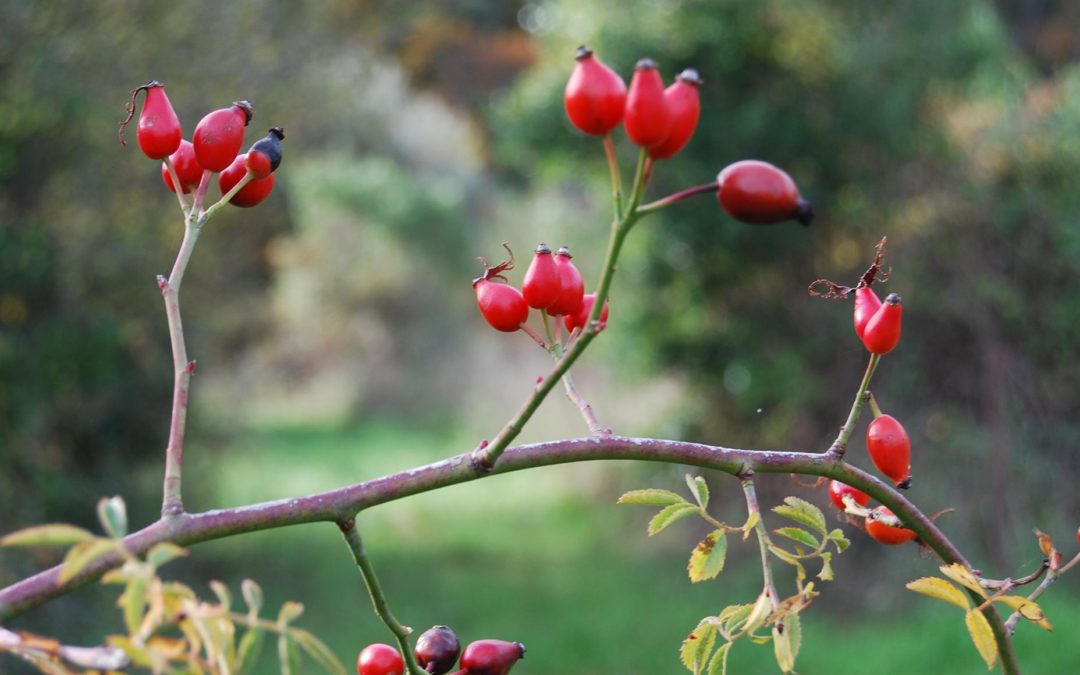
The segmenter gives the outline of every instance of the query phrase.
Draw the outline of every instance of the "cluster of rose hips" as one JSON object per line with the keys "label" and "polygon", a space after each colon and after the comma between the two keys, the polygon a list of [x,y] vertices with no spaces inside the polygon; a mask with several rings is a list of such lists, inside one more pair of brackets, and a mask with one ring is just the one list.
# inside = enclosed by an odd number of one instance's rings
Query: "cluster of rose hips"
{"label": "cluster of rose hips", "polygon": [[163,83],[152,81],[133,90],[127,118],[120,124],[120,141],[125,144],[123,132],[135,114],[135,100],[140,92],[146,92],[137,127],[137,138],[140,149],[151,159],[163,160],[161,171],[163,181],[170,191],[176,192],[178,182],[182,195],[196,191],[201,197],[212,174],[219,173],[218,185],[223,197],[239,186],[228,202],[240,207],[252,207],[262,202],[272,191],[274,184],[274,172],[281,162],[284,133],[280,127],[271,128],[267,136],[253,144],[246,153],[241,153],[245,130],[253,115],[253,106],[246,100],[237,101],[226,107],[208,113],[196,126],[191,141],[184,139],[180,121],[167,96]]}
{"label": "cluster of rose hips", "polygon": [[[585,327],[596,299],[596,294],[585,294],[582,276],[572,261],[570,250],[563,245],[554,255],[549,246],[541,242],[537,248],[523,279],[521,290],[511,285],[502,273],[514,268],[513,252],[506,246],[511,258],[492,267],[485,262],[484,274],[472,281],[480,311],[491,326],[500,331],[513,332],[525,327],[531,308],[539,310],[548,316],[563,317],[563,324],[568,332]],[[599,328],[603,328],[608,316],[608,304],[606,301]]]}
{"label": "cluster of rose hips", "polygon": [[[462,651],[456,634],[446,626],[433,626],[418,638],[414,652],[417,663],[425,672],[434,675],[443,675],[453,669],[460,655],[460,669],[450,675],[507,675],[517,661],[524,658],[526,649],[522,643],[491,639],[478,640],[471,643]],[[405,668],[404,661],[398,649],[386,644],[376,643],[367,646],[359,654],[357,665],[358,675],[403,675]]]}

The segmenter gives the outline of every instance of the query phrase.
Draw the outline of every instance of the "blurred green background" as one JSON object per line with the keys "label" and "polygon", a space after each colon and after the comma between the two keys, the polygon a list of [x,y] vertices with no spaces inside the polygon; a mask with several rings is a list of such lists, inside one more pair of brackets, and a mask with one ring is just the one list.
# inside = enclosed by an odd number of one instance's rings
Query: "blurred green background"
{"label": "blurred green background", "polygon": [[[609,214],[607,176],[599,141],[578,134],[563,117],[561,97],[576,45],[586,43],[627,79],[638,57],[655,57],[667,79],[691,65],[705,78],[702,124],[688,149],[656,168],[650,197],[708,181],[731,161],[754,156],[787,167],[820,215],[814,226],[749,227],[732,222],[708,196],[680,204],[637,227],[615,280],[610,328],[584,358],[577,380],[603,421],[621,433],[690,439],[738,447],[824,450],[842,422],[866,359],[850,328],[850,306],[813,300],[803,289],[817,277],[853,284],[886,234],[894,273],[886,287],[906,299],[904,341],[879,369],[874,389],[883,407],[904,422],[914,445],[912,498],[930,513],[953,506],[939,524],[990,576],[1020,575],[1040,563],[1031,528],[1044,529],[1071,553],[1079,514],[1080,332],[1080,6],[1067,0],[934,0],[512,1],[132,2],[67,3],[8,0],[0,6],[0,532],[59,519],[91,526],[97,498],[121,493],[137,524],[156,518],[171,391],[169,342],[154,276],[170,267],[183,230],[173,197],[162,187],[157,164],[116,142],[115,127],[131,88],[152,78],[164,81],[188,136],[203,113],[241,97],[256,104],[250,141],[277,124],[287,129],[286,158],[273,196],[256,210],[228,210],[207,227],[184,285],[182,302],[190,355],[198,360],[185,471],[186,506],[195,511],[334,488],[469,450],[516,410],[547,358],[523,335],[493,335],[477,314],[469,283],[480,255],[497,258],[505,240],[523,257],[539,241],[571,245],[589,286],[599,273]],[[450,623],[465,640],[496,636],[526,642],[530,653],[515,674],[678,673],[677,646],[699,617],[757,594],[753,549],[735,545],[721,581],[690,586],[684,557],[704,531],[686,522],[651,540],[644,533],[647,511],[613,505],[621,491],[647,485],[679,489],[684,469],[613,463],[543,469],[460,486],[370,510],[359,522],[397,615],[415,627]],[[854,545],[804,619],[803,673],[984,673],[957,612],[903,590],[903,582],[934,572],[934,561],[911,547],[886,550],[851,532]],[[275,601],[303,601],[305,620],[348,663],[362,645],[390,637],[374,618],[341,538],[330,525],[287,529],[201,545],[165,571],[204,589],[210,579],[259,581]],[[1080,583],[1073,574],[1044,596],[1054,635],[1021,626],[1016,648],[1029,673],[1079,673]],[[112,587],[83,590],[7,625],[92,644],[121,625]],[[553,395],[523,435],[525,441],[582,435],[587,429],[566,399]],[[51,555],[0,551],[0,585],[56,561]],[[729,477],[710,475],[718,517],[740,522],[741,492]],[[770,672],[771,649],[740,644],[733,650],[733,672]],[[824,505],[823,494],[775,477],[758,481],[765,505],[794,493]],[[617,141],[626,174],[635,153],[620,133]],[[869,467],[858,441],[851,461]],[[7,658],[0,673],[23,671]]]}

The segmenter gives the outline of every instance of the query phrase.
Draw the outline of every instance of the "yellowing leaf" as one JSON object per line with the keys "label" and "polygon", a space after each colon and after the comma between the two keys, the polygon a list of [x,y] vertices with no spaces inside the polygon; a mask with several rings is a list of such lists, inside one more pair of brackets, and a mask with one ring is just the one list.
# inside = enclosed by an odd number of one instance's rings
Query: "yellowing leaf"
{"label": "yellowing leaf", "polygon": [[726,536],[723,530],[715,530],[698,543],[692,552],[689,560],[688,569],[689,578],[694,583],[714,578],[722,572],[725,563],[727,544]]}
{"label": "yellowing leaf", "polygon": [[664,508],[653,517],[648,526],[648,534],[651,536],[660,532],[673,523],[686,517],[698,512],[698,507],[687,503],[680,503],[678,504],[673,504]]}
{"label": "yellowing leaf", "polygon": [[97,505],[97,513],[104,530],[110,537],[118,539],[122,538],[126,535],[128,522],[125,502],[120,496],[113,497],[100,499]]}
{"label": "yellowing leaf", "polygon": [[959,563],[948,564],[940,567],[941,572],[946,576],[965,587],[975,592],[983,598],[987,598],[987,593],[982,587],[974,573]]}
{"label": "yellowing leaf", "polygon": [[838,553],[843,553],[850,545],[850,541],[845,536],[842,530],[838,528],[836,528],[829,533],[828,538],[834,542]]}
{"label": "yellowing leaf", "polygon": [[666,490],[652,488],[629,491],[625,493],[618,499],[617,504],[670,505],[674,504],[687,503],[683,497],[673,492]]}
{"label": "yellowing leaf", "polygon": [[989,669],[993,668],[996,662],[997,654],[997,647],[995,639],[988,621],[978,609],[971,609],[966,614],[966,624],[974,644]]}
{"label": "yellowing leaf", "polygon": [[683,642],[680,648],[680,660],[685,667],[696,675],[703,669],[715,643],[717,631],[715,626],[709,619],[703,619]]}
{"label": "yellowing leaf", "polygon": [[908,589],[955,605],[965,610],[969,609],[971,605],[966,594],[954,585],[943,579],[932,577],[925,577],[913,581],[905,585]]}
{"label": "yellowing leaf", "polygon": [[995,602],[1001,602],[1020,615],[1027,620],[1034,622],[1045,630],[1052,631],[1052,626],[1046,618],[1044,613],[1040,606],[1033,601],[1021,596],[1006,595],[995,598]]}
{"label": "yellowing leaf", "polygon": [[751,533],[760,521],[760,511],[752,511],[749,515],[747,520],[742,527],[743,533],[743,540],[746,541]]}
{"label": "yellowing leaf", "polygon": [[170,542],[164,542],[154,545],[147,554],[146,561],[156,569],[177,558],[188,555],[186,550]]}
{"label": "yellowing leaf", "polygon": [[824,552],[822,555],[823,566],[817,577],[823,581],[830,581],[834,580],[834,573],[831,562],[832,556],[831,552]]}
{"label": "yellowing leaf", "polygon": [[296,643],[325,670],[333,675],[347,675],[347,671],[331,650],[313,634],[301,629],[290,628],[289,632]]}
{"label": "yellowing leaf", "polygon": [[90,532],[82,528],[66,524],[47,524],[28,528],[14,532],[0,538],[0,546],[68,546],[93,540],[95,536]]}
{"label": "yellowing leaf", "polygon": [[279,612],[277,623],[280,627],[284,627],[297,619],[304,612],[304,604],[293,601],[289,601],[283,604]]}
{"label": "yellowing leaf", "polygon": [[263,593],[261,587],[254,581],[250,579],[245,579],[242,583],[241,587],[243,596],[249,609],[249,613],[252,617],[256,617],[261,610],[263,602]]}
{"label": "yellowing leaf", "polygon": [[801,645],[801,629],[798,614],[790,614],[783,618],[783,631],[779,631],[779,625],[772,630],[775,657],[778,665],[783,673],[789,673],[794,670],[796,657]]}
{"label": "yellowing leaf", "polygon": [[124,591],[116,603],[122,608],[127,629],[129,633],[133,634],[137,633],[142,623],[147,603],[147,593],[149,582],[146,577],[134,576],[129,580]]}
{"label": "yellowing leaf", "polygon": [[704,478],[700,476],[694,476],[687,473],[686,478],[687,484],[698,505],[703,509],[707,508],[709,501],[709,488]]}
{"label": "yellowing leaf", "polygon": [[789,496],[784,499],[785,504],[774,507],[773,512],[810,527],[823,535],[827,533],[824,515],[819,508],[807,501],[793,496]]}
{"label": "yellowing leaf", "polygon": [[87,567],[97,560],[117,550],[120,546],[119,541],[108,539],[94,539],[77,544],[70,549],[65,557],[59,576],[59,582],[65,583],[75,577]]}

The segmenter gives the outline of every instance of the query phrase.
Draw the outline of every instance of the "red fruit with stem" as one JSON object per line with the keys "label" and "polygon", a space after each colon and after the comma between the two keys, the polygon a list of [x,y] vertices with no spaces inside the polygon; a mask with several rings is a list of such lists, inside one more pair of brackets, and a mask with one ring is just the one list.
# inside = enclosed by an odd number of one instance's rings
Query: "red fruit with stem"
{"label": "red fruit with stem", "polygon": [[249,101],[236,101],[229,107],[216,110],[209,113],[200,120],[193,135],[193,143],[198,161],[205,169],[215,172],[222,171],[230,165],[239,153],[242,147],[245,128],[252,118],[253,109]]}
{"label": "red fruit with stem", "polygon": [[890,415],[882,415],[875,418],[867,428],[866,446],[873,463],[884,475],[888,477],[901,489],[909,488],[911,482],[910,467],[911,450],[908,435],[900,422]]}
{"label": "red fruit with stem", "polygon": [[589,135],[604,135],[616,128],[623,119],[627,88],[622,78],[593,54],[589,48],[581,45],[576,52],[576,64],[564,92],[564,106],[569,119],[576,128]]}
{"label": "red fruit with stem", "polygon": [[649,148],[649,156],[654,159],[664,159],[674,156],[688,143],[694,132],[698,123],[700,114],[700,102],[699,89],[702,82],[696,70],[688,68],[677,76],[677,81],[665,89],[665,98],[672,117],[671,131],[663,142]]}
{"label": "red fruit with stem", "polygon": [[522,294],[518,289],[506,283],[481,279],[474,281],[474,286],[478,305],[482,314],[491,326],[502,332],[515,332],[528,320],[528,307]]}
{"label": "red fruit with stem", "polygon": [[[183,139],[179,147],[169,158],[172,163],[184,195],[190,193],[197,189],[202,177],[204,170],[197,160],[192,143]],[[163,181],[172,192],[176,191],[167,166],[163,161],[161,171]]]}
{"label": "red fruit with stem", "polygon": [[665,94],[663,82],[656,63],[650,59],[642,59],[637,62],[627,95],[624,116],[624,125],[628,136],[637,146],[650,147],[663,143],[672,130],[672,117]]}
{"label": "red fruit with stem", "polygon": [[559,270],[551,250],[546,244],[540,243],[537,248],[529,267],[525,274],[522,286],[522,291],[525,301],[530,307],[538,309],[545,309],[552,305],[558,298],[562,287]]}
{"label": "red fruit with stem", "polygon": [[814,214],[810,203],[801,197],[794,181],[787,173],[772,164],[756,160],[744,160],[729,165],[718,174],[718,202],[733,218],[749,224],[772,224],[793,219],[807,227],[812,222]]}
{"label": "red fruit with stem", "polygon": [[438,625],[424,632],[417,640],[414,652],[419,666],[432,675],[443,675],[451,670],[461,651],[460,643],[456,635],[449,627]]}
{"label": "red fruit with stem", "polygon": [[[878,542],[887,545],[897,545],[909,542],[917,538],[917,533],[907,528],[893,526],[871,517],[867,517],[865,523],[867,533]],[[883,505],[874,508],[875,512],[888,516],[894,516],[893,512]]]}
{"label": "red fruit with stem", "polygon": [[357,664],[358,675],[403,675],[405,668],[404,661],[397,649],[389,645],[380,643],[374,643],[364,648],[359,654]]}
{"label": "red fruit with stem", "polygon": [[555,302],[548,306],[547,310],[548,314],[554,316],[575,314],[582,305],[584,294],[584,283],[580,273],[572,262],[572,256],[569,249],[564,246],[559,249],[555,256],[555,263],[559,272],[561,290]]}
{"label": "red fruit with stem", "polygon": [[1077,534],[1077,541],[1079,545],[1080,543],[1080,527],[1078,527]]}
{"label": "red fruit with stem", "polygon": [[485,639],[472,642],[465,649],[461,657],[461,666],[471,675],[506,675],[517,661],[525,657],[526,647],[522,643],[490,639]]}
{"label": "red fruit with stem", "polygon": [[847,509],[842,498],[849,495],[859,506],[866,506],[870,499],[869,495],[857,489],[834,479],[829,482],[828,494],[831,501],[838,509],[843,510]]}
{"label": "red fruit with stem", "polygon": [[855,332],[860,339],[864,337],[865,326],[881,306],[881,301],[873,290],[867,285],[860,284],[855,290],[854,309],[853,319]]}
{"label": "red fruit with stem", "polygon": [[119,132],[121,144],[125,145],[124,132],[134,115],[135,101],[139,93],[145,90],[146,94],[137,129],[137,139],[141,150],[151,159],[161,160],[173,154],[180,146],[182,138],[182,129],[178,118],[165,92],[164,85],[160,82],[155,80],[132,90],[132,99],[127,105],[127,118],[121,122]]}
{"label": "red fruit with stem", "polygon": [[[274,175],[270,174],[265,178],[251,180],[232,197],[229,203],[235,206],[247,208],[256,206],[268,197],[274,186]],[[230,165],[218,175],[219,188],[223,196],[228,192],[247,175],[248,171],[245,165],[246,153],[236,157]]]}
{"label": "red fruit with stem", "polygon": [[[581,306],[577,312],[573,314],[569,314],[564,317],[564,325],[567,331],[571,331],[579,327],[584,328],[588,322],[588,318],[592,311],[596,300],[596,293],[584,295]],[[608,319],[609,307],[609,301],[605,300],[604,306],[601,313],[599,329],[603,329]]]}
{"label": "red fruit with stem", "polygon": [[887,296],[879,308],[867,322],[863,331],[862,340],[867,350],[873,354],[883,355],[893,350],[897,345],[901,336],[902,299],[898,294],[892,293]]}
{"label": "red fruit with stem", "polygon": [[245,165],[249,171],[253,173],[256,178],[265,178],[279,167],[282,157],[282,150],[281,141],[285,138],[283,128],[275,127],[269,130],[267,136],[253,144],[246,154]]}

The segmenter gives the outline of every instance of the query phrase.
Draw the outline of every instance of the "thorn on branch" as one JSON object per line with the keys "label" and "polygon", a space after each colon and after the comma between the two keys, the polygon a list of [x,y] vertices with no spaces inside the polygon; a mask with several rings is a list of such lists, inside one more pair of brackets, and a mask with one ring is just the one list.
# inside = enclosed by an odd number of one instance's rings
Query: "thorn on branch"
{"label": "thorn on branch", "polygon": [[187,363],[186,370],[189,375],[194,375],[196,371],[197,367],[197,360],[192,360]]}
{"label": "thorn on branch", "polygon": [[163,275],[156,275],[156,282],[160,290],[164,293],[169,290],[169,283],[167,278]]}

